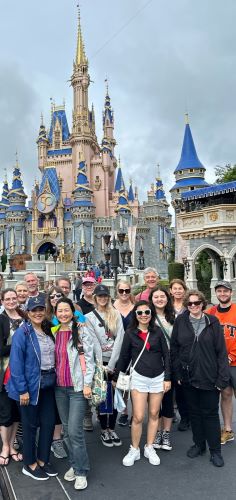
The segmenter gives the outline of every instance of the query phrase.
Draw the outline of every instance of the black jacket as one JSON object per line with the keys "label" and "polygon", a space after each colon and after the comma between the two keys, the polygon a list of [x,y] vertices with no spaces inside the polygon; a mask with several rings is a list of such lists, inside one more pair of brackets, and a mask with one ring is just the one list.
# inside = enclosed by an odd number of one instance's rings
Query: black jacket
{"label": "black jacket", "polygon": [[175,380],[179,380],[200,389],[211,390],[216,387],[223,389],[229,385],[229,380],[230,376],[228,359],[223,332],[222,328],[217,318],[212,315],[205,314],[206,326],[198,337],[195,335],[193,327],[189,319],[189,312],[187,311],[177,317],[174,324],[170,345],[170,351],[173,373]]}
{"label": "black jacket", "polygon": [[[160,328],[157,326],[150,331],[148,342],[150,345],[150,349],[145,348],[143,353],[135,367],[135,371],[141,375],[146,377],[153,378],[164,372],[164,381],[171,381],[170,370],[170,361],[167,343],[163,334]],[[116,380],[120,371],[125,372],[129,366],[131,359],[133,366],[144,345],[144,341],[138,336],[139,329],[131,330],[128,329],[125,334],[118,362],[115,371],[114,380]]]}
{"label": "black jacket", "polygon": [[10,353],[11,345],[7,345],[7,341],[10,334],[10,323],[9,318],[5,312],[3,312],[0,316],[0,392],[2,391],[4,375],[5,374],[4,363],[4,358],[9,357]]}

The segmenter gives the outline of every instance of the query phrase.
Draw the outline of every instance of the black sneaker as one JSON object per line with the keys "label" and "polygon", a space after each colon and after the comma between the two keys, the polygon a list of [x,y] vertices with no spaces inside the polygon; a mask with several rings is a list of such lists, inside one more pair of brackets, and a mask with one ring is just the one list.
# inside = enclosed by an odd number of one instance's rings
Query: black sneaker
{"label": "black sneaker", "polygon": [[188,420],[183,418],[179,423],[177,429],[180,431],[187,431],[189,429],[190,425],[189,421]]}
{"label": "black sneaker", "polygon": [[101,440],[104,446],[111,447],[113,447],[113,442],[108,431],[109,430],[105,430],[101,432]]}
{"label": "black sneaker", "polygon": [[217,453],[212,453],[210,459],[210,460],[214,466],[219,467],[223,467],[224,465],[224,461],[222,456],[219,452]]}
{"label": "black sneaker", "polygon": [[127,426],[128,422],[128,415],[126,414],[121,414],[118,420],[118,425],[121,426]]}
{"label": "black sneaker", "polygon": [[111,439],[114,446],[121,446],[122,442],[121,440],[114,430],[109,430],[109,434]]}
{"label": "black sneaker", "polygon": [[170,451],[172,450],[172,446],[170,438],[170,432],[168,431],[163,431],[162,436],[162,443],[161,448],[164,450]]}
{"label": "black sneaker", "polygon": [[46,463],[42,466],[39,467],[50,477],[53,477],[58,475],[58,473],[50,463]]}
{"label": "black sneaker", "polygon": [[205,447],[201,448],[198,445],[194,444],[195,445],[191,446],[187,452],[187,456],[190,458],[195,458],[199,456],[204,454],[206,452],[206,448]]}
{"label": "black sneaker", "polygon": [[35,469],[34,470],[29,467],[30,466],[24,465],[22,472],[23,474],[28,476],[36,480],[42,481],[50,479],[49,478],[49,476],[45,473],[43,469],[37,465]]}

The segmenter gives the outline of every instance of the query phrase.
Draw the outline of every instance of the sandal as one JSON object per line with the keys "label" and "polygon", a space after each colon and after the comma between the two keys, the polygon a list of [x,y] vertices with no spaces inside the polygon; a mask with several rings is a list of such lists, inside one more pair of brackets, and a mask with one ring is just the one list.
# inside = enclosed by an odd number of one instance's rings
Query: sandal
{"label": "sandal", "polygon": [[[16,451],[16,453],[14,453],[10,454],[10,456],[14,462],[20,462],[24,459],[23,458],[21,453]],[[17,457],[17,459],[16,459],[12,457]]]}
{"label": "sandal", "polygon": [[[2,459],[5,461],[2,463],[0,463],[0,467],[7,466],[9,464],[10,456],[5,457],[1,455],[0,454],[0,459]],[[7,459],[7,463],[6,461]]]}

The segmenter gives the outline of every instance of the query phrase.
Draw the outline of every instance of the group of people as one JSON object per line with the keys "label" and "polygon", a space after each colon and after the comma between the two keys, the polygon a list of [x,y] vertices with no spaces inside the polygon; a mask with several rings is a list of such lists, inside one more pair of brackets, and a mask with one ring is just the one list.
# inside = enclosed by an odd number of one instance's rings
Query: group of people
{"label": "group of people", "polygon": [[[151,465],[160,465],[157,449],[172,450],[171,430],[176,406],[180,415],[179,430],[184,432],[191,426],[194,444],[186,451],[189,458],[202,456],[208,443],[211,463],[219,468],[224,465],[220,446],[235,439],[232,427],[233,399],[236,389],[236,305],[232,304],[232,288],[230,283],[220,280],[216,285],[216,295],[220,304],[208,308],[204,295],[199,290],[189,290],[181,279],[173,279],[168,290],[160,284],[158,272],[152,267],[144,271],[145,289],[134,298],[129,281],[118,281],[115,300],[111,299],[109,288],[102,283],[97,283],[95,276],[88,272],[82,279],[81,295],[75,303],[70,297],[72,290],[70,278],[62,275],[46,293],[39,291],[39,282],[35,273],[27,273],[21,282],[1,292],[2,310],[0,317],[0,421],[2,444],[0,465],[7,466],[11,459],[23,463],[22,473],[36,480],[45,480],[58,474],[50,462],[50,451],[58,458],[69,458],[70,467],[63,479],[74,482],[74,487],[79,490],[87,487],[87,478],[90,467],[84,431],[93,431],[92,408],[90,404],[93,379],[97,360],[103,364],[107,388],[106,400],[95,409],[101,429],[100,437],[102,445],[109,447],[122,445],[116,426],[118,411],[114,406],[116,386],[120,373],[126,373],[130,367],[131,412],[130,416],[131,442],[128,452],[123,459],[123,466],[132,466],[140,457],[140,444],[145,415],[148,410],[147,434],[144,455]],[[124,397],[125,408],[118,418],[118,425],[128,425],[130,408],[127,393]],[[220,398],[224,424],[221,430],[219,415],[219,402]],[[22,449],[18,447],[19,427],[22,434]]]}

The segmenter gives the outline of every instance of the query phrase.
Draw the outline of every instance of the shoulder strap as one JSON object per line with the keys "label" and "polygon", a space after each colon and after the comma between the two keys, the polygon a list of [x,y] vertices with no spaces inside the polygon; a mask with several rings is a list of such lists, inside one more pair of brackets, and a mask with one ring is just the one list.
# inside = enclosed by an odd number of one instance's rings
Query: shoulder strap
{"label": "shoulder strap", "polygon": [[141,351],[134,364],[132,367],[132,371],[133,371],[138,362],[142,355],[144,351],[147,344],[150,332],[149,331],[145,340],[144,345]]}
{"label": "shoulder strap", "polygon": [[93,313],[97,318],[100,322],[103,327],[106,328],[105,322],[98,312],[97,311],[95,308],[92,312],[93,312]]}
{"label": "shoulder strap", "polygon": [[164,335],[169,342],[170,342],[171,338],[167,332],[158,316],[156,316],[157,321],[161,329],[164,334]]}

